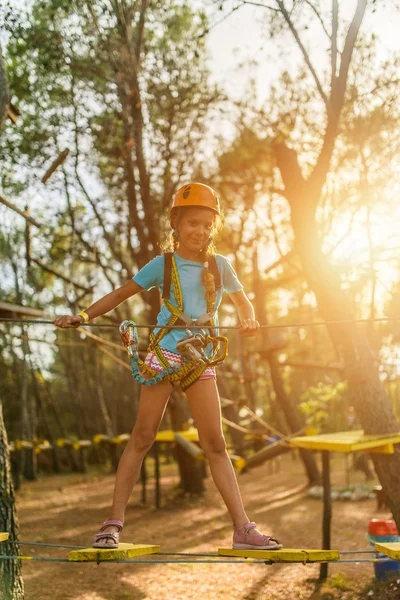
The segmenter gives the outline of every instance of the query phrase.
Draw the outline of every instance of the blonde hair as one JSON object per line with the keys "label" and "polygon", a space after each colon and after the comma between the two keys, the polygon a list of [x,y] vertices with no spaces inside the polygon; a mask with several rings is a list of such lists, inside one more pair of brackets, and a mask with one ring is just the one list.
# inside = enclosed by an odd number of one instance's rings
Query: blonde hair
{"label": "blonde hair", "polygon": [[[212,236],[218,233],[223,227],[223,216],[215,213],[211,235],[206,245],[200,252],[200,256],[201,260],[204,264],[204,268],[201,274],[201,280],[205,288],[205,297],[207,305],[207,312],[213,312],[217,295],[215,287],[215,277],[209,269],[209,264],[208,259],[216,254],[216,247]],[[174,207],[171,212],[171,222],[172,230],[161,247],[164,252],[175,252],[179,247],[179,238],[177,232],[177,227],[184,214],[189,207]]]}

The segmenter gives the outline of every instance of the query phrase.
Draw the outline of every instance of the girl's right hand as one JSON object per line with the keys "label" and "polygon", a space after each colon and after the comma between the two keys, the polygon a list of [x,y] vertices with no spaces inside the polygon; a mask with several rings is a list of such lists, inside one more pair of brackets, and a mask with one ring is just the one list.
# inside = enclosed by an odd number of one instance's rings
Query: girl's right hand
{"label": "girl's right hand", "polygon": [[83,317],[79,315],[75,316],[71,315],[63,315],[54,320],[54,324],[58,327],[63,328],[76,328],[80,326],[84,321]]}

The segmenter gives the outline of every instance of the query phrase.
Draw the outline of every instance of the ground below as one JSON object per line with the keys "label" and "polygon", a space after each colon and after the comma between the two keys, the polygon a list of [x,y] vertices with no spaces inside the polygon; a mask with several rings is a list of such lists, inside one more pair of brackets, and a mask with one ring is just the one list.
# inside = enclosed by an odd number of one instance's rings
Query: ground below
{"label": "ground below", "polygon": [[[23,561],[23,575],[27,600],[342,600],[400,600],[400,570],[397,578],[380,585],[375,581],[373,567],[371,563],[329,564],[329,579],[322,585],[318,583],[319,565],[195,564],[112,564],[35,562]],[[154,479],[148,481],[148,505],[140,505],[140,485],[135,489],[127,510],[125,527],[121,538],[122,542],[160,544],[162,552],[216,552],[219,547],[230,547],[232,534],[229,516],[210,476],[206,480],[207,493],[202,499],[177,499],[174,494],[178,479],[175,465],[162,465],[162,509],[154,509]],[[107,517],[113,489],[114,474],[41,476],[37,482],[24,482],[17,498],[21,541],[90,546],[93,534]],[[288,548],[321,548],[322,501],[307,497],[302,463],[290,455],[282,457],[280,472],[271,474],[269,465],[264,465],[239,476],[239,483],[248,515],[266,533],[275,535]],[[333,502],[332,548],[342,550],[369,550],[365,535],[371,517],[390,518],[388,511],[378,511],[374,499],[355,502]],[[28,545],[21,546],[23,555],[67,558],[68,549],[37,547]],[[346,477],[343,457],[336,455],[332,467],[334,484],[344,485]],[[364,477],[358,473],[351,473],[351,483],[361,482]]]}

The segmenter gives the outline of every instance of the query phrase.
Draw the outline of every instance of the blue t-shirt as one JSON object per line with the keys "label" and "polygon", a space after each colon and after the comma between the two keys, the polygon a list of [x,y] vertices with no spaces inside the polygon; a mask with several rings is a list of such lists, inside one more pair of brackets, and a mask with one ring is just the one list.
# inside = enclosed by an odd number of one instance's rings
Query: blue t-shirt
{"label": "blue t-shirt", "polygon": [[[201,274],[204,268],[204,263],[184,259],[174,252],[182,293],[184,313],[194,320],[207,313],[207,305],[205,297],[205,288],[201,280]],[[147,291],[157,286],[162,294],[164,277],[164,254],[156,257],[144,266],[132,279]],[[217,254],[215,256],[221,279],[221,288],[217,292],[217,296],[214,308],[217,310],[221,301],[223,290],[230,294],[239,291],[243,288],[233,268],[227,259],[221,255]],[[173,352],[177,352],[176,343],[186,337],[188,333],[183,329],[173,329],[161,339],[159,345]],[[157,318],[157,324],[163,326],[167,324],[171,314],[163,303]],[[171,283],[169,302],[177,307],[172,281]],[[218,316],[216,312],[214,319],[215,325],[218,326]],[[158,329],[153,332],[157,333]]]}

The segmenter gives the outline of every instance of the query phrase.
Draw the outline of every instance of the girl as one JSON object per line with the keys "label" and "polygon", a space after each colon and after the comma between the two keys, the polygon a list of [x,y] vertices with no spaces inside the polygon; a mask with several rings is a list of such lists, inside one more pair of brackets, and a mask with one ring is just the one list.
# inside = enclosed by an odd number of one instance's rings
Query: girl
{"label": "girl", "polygon": [[[185,329],[164,329],[171,322],[172,314],[180,309],[180,317],[213,325],[218,323],[216,312],[224,289],[230,294],[239,314],[242,335],[254,336],[260,324],[255,320],[254,310],[229,262],[221,255],[216,254],[212,237],[221,226],[221,214],[218,197],[212,188],[200,183],[191,183],[180,188],[176,194],[170,214],[172,257],[172,286],[168,280],[166,299],[156,321],[160,328],[155,329],[145,362],[141,367],[144,376],[165,372],[165,364],[179,369],[185,362],[176,345],[188,336]],[[200,372],[195,380],[184,387],[198,431],[201,446],[208,460],[213,479],[226,505],[233,523],[233,549],[278,549],[283,546],[274,538],[261,533],[254,522],[250,521],[244,509],[234,470],[227,452],[221,424],[220,404],[214,367],[208,367]],[[123,529],[125,509],[134,486],[138,478],[143,458],[152,446],[168,402],[172,386],[168,376],[151,386],[142,385],[137,420],[118,467],[110,519],[105,521],[93,541],[93,548],[118,548],[120,533]],[[77,327],[84,322],[109,312],[131,296],[156,286],[163,290],[166,255],[160,255],[149,262],[127,283],[99,300],[78,316],[65,315],[56,319],[55,324],[62,328]],[[215,273],[220,280],[220,287],[216,289]],[[214,266],[214,275],[209,267],[211,262]]]}

